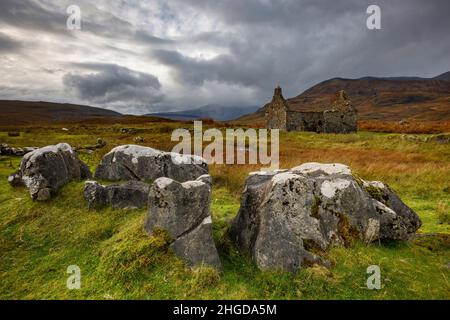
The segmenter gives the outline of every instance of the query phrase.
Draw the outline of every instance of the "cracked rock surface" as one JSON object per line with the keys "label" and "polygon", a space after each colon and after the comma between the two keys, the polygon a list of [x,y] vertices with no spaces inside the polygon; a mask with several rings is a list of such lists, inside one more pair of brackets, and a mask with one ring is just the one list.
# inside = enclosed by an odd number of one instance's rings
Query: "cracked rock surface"
{"label": "cracked rock surface", "polygon": [[204,159],[196,156],[188,155],[184,155],[157,150],[152,148],[134,145],[124,145],[115,148],[105,155],[96,170],[95,175],[95,179],[114,180],[112,181],[125,180],[153,181],[158,178],[163,177],[170,178],[181,182],[195,180],[200,176],[208,173],[208,167]]}
{"label": "cracked rock surface", "polygon": [[204,264],[220,269],[221,265],[212,234],[212,223],[210,211],[211,193],[211,177],[208,175],[204,175],[193,181],[189,181],[181,183],[172,179],[164,177],[158,179],[151,185],[148,200],[149,211],[145,221],[145,229],[151,235],[156,228],[166,230],[172,239],[171,247],[177,255],[183,259],[189,267]]}
{"label": "cracked rock surface", "polygon": [[90,209],[97,208],[108,205],[112,206],[114,208],[130,208],[128,209],[143,208],[147,206],[148,196],[150,186],[146,183],[139,181],[130,181],[123,183],[105,186],[93,181],[86,181],[84,191],[83,193]]}
{"label": "cracked rock surface", "polygon": [[355,177],[348,166],[339,164],[306,163],[290,170],[252,173],[247,179],[239,212],[230,226],[229,234],[241,250],[250,254],[260,269],[280,269],[296,272],[301,266],[316,263],[328,263],[314,253],[327,250],[330,246],[349,245],[357,238],[367,242],[379,240],[408,240],[422,224],[415,212],[403,203],[400,199],[387,185],[380,182],[368,182]]}
{"label": "cracked rock surface", "polygon": [[10,176],[8,180],[13,186],[24,185],[28,188],[32,199],[42,201],[50,199],[64,184],[74,180],[83,180],[92,176],[87,165],[80,160],[69,144],[65,143],[43,147],[27,153],[22,159],[19,170]]}

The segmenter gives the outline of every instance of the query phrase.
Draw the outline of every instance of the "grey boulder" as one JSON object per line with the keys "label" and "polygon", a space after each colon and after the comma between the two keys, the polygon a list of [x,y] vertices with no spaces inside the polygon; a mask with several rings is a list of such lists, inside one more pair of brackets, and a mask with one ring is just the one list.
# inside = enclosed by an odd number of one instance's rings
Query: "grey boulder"
{"label": "grey boulder", "polygon": [[171,246],[175,253],[185,261],[188,266],[207,265],[220,269],[221,265],[212,234],[212,221],[210,211],[211,192],[210,177],[202,176],[198,180],[181,183],[169,178],[162,177],[156,180],[150,188],[148,205],[149,209],[145,222],[145,229],[151,236],[156,228],[166,230],[172,239]]}
{"label": "grey boulder", "polygon": [[130,181],[123,183],[104,186],[95,181],[86,181],[83,194],[88,204],[89,209],[98,208],[109,205],[114,208],[131,209],[143,208],[147,206],[148,196],[150,186],[144,182],[136,181]]}
{"label": "grey boulder", "polygon": [[147,147],[132,145],[124,145],[115,148],[105,155],[96,170],[95,174],[95,178],[115,181],[120,180],[130,180],[153,181],[158,178],[163,177],[167,177],[181,182],[194,180],[203,175],[208,173],[208,167],[206,161],[200,157],[166,152]]}
{"label": "grey boulder", "polygon": [[23,184],[28,188],[32,199],[42,201],[50,199],[62,186],[71,181],[87,179],[91,176],[88,166],[80,160],[69,144],[63,143],[59,144],[40,148],[26,154],[22,159],[20,166],[20,170],[10,176],[8,179],[11,185],[15,186]]}
{"label": "grey boulder", "polygon": [[421,225],[418,215],[404,204],[387,185],[376,182],[366,182],[354,176],[349,167],[339,164],[307,163],[287,171],[253,173],[248,177],[242,197],[240,210],[230,226],[229,235],[243,252],[250,254],[260,269],[280,269],[295,272],[302,266],[317,263],[329,264],[315,253],[326,251],[331,246],[349,245],[356,239],[368,242],[379,240],[408,240]]}

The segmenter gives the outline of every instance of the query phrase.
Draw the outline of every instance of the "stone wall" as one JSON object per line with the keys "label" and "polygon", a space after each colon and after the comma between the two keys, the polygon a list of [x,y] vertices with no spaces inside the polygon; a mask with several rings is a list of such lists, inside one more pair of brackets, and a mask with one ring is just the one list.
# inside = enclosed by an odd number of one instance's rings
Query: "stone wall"
{"label": "stone wall", "polygon": [[323,132],[328,133],[349,133],[357,131],[357,124],[356,113],[352,111],[343,112],[335,110],[328,110],[323,113],[324,117],[324,123]]}
{"label": "stone wall", "polygon": [[287,131],[302,131],[323,132],[324,116],[322,112],[304,112],[288,111],[287,118]]}

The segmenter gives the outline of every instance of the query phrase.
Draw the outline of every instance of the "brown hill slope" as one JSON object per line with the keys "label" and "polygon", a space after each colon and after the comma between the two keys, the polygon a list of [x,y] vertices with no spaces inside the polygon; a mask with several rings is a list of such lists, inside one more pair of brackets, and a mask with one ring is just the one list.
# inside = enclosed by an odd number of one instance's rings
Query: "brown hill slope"
{"label": "brown hill slope", "polygon": [[[337,90],[345,90],[359,113],[360,120],[370,120],[397,121],[403,119],[415,121],[437,121],[450,120],[450,81],[448,80],[450,73],[446,73],[434,78],[409,78],[405,77],[395,78],[379,78],[369,77],[358,79],[351,79],[335,78],[320,83],[312,87],[301,94],[288,100],[293,109],[303,111],[317,111],[326,109],[333,100]],[[255,113],[239,118],[239,122],[262,122],[264,117],[264,106]]]}
{"label": "brown hill slope", "polygon": [[24,125],[59,123],[64,122],[81,121],[89,119],[101,118],[118,117],[123,116],[119,113],[114,111],[99,108],[79,105],[42,102],[14,101],[0,100],[0,126],[11,126],[15,125],[19,126]]}

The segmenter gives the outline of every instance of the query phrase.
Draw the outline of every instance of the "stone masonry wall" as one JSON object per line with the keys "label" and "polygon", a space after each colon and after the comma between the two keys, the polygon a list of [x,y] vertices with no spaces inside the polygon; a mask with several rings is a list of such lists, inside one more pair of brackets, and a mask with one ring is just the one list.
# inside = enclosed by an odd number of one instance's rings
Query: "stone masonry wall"
{"label": "stone masonry wall", "polygon": [[287,131],[303,131],[322,132],[323,128],[324,121],[323,112],[300,112],[288,111],[287,122]]}

